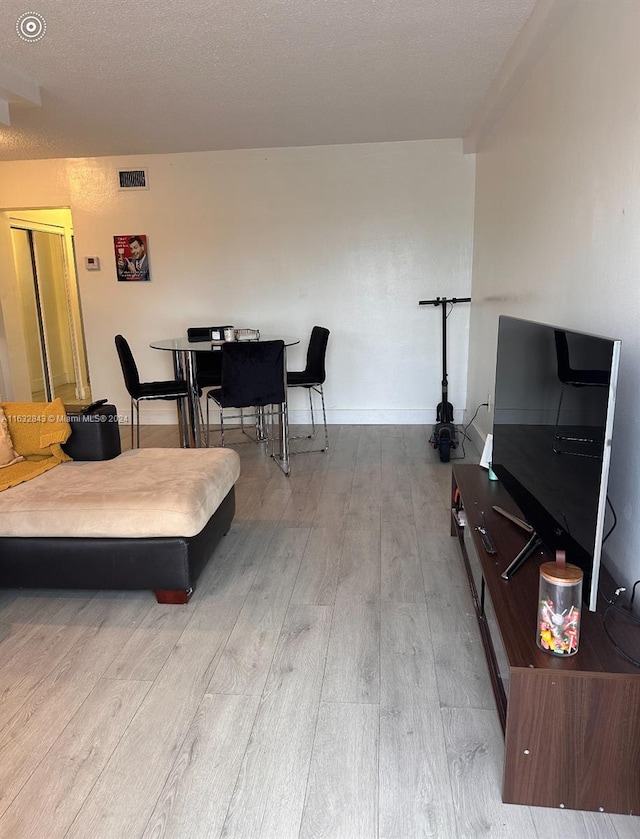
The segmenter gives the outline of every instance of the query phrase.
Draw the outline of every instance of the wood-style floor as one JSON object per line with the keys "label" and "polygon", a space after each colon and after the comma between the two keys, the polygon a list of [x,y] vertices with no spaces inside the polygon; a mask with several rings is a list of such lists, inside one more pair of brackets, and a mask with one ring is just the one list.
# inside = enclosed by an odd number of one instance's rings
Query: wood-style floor
{"label": "wood-style floor", "polygon": [[[640,836],[639,818],[503,805],[500,798],[503,743],[461,558],[449,531],[450,470],[428,446],[429,427],[332,426],[330,452],[293,457],[290,479],[252,443],[239,446],[244,468],[237,486],[238,509],[234,524],[209,563],[188,606],[157,605],[151,592],[0,591],[0,838],[5,839],[369,839],[475,839],[482,836],[527,839]],[[148,427],[142,429],[143,446],[178,445],[176,428]]]}

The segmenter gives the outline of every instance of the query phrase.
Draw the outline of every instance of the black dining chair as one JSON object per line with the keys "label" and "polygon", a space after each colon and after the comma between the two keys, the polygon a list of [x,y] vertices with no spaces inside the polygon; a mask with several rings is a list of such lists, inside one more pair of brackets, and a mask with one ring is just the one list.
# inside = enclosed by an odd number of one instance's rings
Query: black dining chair
{"label": "black dining chair", "polygon": [[[221,386],[221,354],[220,347],[207,351],[203,350],[194,353],[195,365],[195,376],[198,387],[201,391],[208,387]],[[222,339],[225,326],[211,326],[209,327],[191,327],[187,329],[187,337],[190,342],[197,343],[211,343]]]}
{"label": "black dining chair", "polygon": [[[194,356],[196,382],[200,392],[208,388],[221,386],[222,351],[220,346],[216,346],[209,351],[198,351]],[[192,342],[205,342],[220,341],[224,339],[224,330],[233,326],[215,326],[211,327],[192,327],[187,329],[188,340]],[[259,340],[259,331],[252,329],[243,329],[236,331],[243,340]],[[244,433],[244,415],[241,413],[242,429]]]}
{"label": "black dining chair", "polygon": [[[285,444],[288,444],[286,415],[285,358],[285,349],[283,340],[257,342],[229,342],[222,346],[221,386],[207,391],[206,424],[206,439],[209,446],[210,403],[215,403],[219,412],[221,446],[225,445],[225,422],[224,411],[231,408],[241,410],[248,408],[260,409],[263,420],[273,420],[273,407],[277,406],[282,413],[285,426]],[[231,416],[227,415],[227,419],[238,418],[243,421],[242,413]]]}
{"label": "black dining chair", "polygon": [[[126,388],[130,396],[131,410],[131,442],[132,448],[139,448],[140,434],[139,403],[144,400],[176,400],[188,397],[188,382],[179,379],[164,381],[141,382],[137,366],[128,341],[119,333],[115,338],[115,343],[121,366]],[[134,428],[133,417],[135,409],[135,445],[134,442]]]}
{"label": "black dining chair", "polygon": [[220,348],[208,352],[200,351],[194,354],[195,360],[195,376],[198,387],[201,391],[209,387],[221,386],[222,353]]}
{"label": "black dining chair", "polygon": [[567,336],[565,330],[554,330],[554,335],[556,351],[557,374],[561,384],[561,391],[557,409],[553,443],[553,452],[560,454],[571,454],[589,457],[600,457],[596,454],[592,454],[586,449],[563,449],[562,444],[566,442],[577,444],[596,444],[600,445],[604,442],[590,437],[565,435],[559,433],[559,424],[565,389],[568,386],[576,388],[591,387],[608,387],[610,382],[609,370],[593,369],[576,369],[571,366]]}
{"label": "black dining chair", "polygon": [[290,439],[314,439],[316,432],[312,391],[320,395],[323,415],[325,442],[324,448],[307,450],[303,452],[293,452],[291,453],[323,452],[327,450],[329,445],[323,385],[326,377],[325,359],[330,331],[324,327],[314,326],[311,333],[307,351],[305,370],[287,372],[287,386],[291,388],[298,387],[306,388],[309,396],[312,430],[311,435],[301,435]]}

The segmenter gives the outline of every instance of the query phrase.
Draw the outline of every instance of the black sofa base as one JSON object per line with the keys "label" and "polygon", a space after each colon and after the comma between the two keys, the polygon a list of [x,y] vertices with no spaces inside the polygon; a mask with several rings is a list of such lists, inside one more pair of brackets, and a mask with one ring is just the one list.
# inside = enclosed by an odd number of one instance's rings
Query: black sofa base
{"label": "black sofa base", "polygon": [[75,538],[71,537],[41,538],[0,537],[0,587],[99,589],[153,589],[159,602],[186,603],[195,587],[195,583],[222,536],[228,532],[235,514],[235,492],[233,487],[200,533],[192,537],[131,538]]}

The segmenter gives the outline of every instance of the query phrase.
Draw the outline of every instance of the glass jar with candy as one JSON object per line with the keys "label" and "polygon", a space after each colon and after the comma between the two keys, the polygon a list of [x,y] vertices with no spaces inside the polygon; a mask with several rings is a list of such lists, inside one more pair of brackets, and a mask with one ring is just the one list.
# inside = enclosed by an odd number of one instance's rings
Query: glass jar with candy
{"label": "glass jar with candy", "polygon": [[556,562],[544,562],[540,567],[537,644],[545,652],[558,656],[572,656],[578,651],[579,642],[583,573],[581,569],[564,561],[564,551],[558,551]]}

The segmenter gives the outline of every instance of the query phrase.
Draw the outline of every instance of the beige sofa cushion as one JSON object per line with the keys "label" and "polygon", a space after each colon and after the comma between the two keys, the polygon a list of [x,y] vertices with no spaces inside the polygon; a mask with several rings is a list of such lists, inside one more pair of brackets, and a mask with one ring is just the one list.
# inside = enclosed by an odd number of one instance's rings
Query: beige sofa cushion
{"label": "beige sofa cushion", "polygon": [[0,493],[0,536],[41,537],[133,537],[192,536],[199,533],[240,476],[240,462],[237,453],[230,449],[140,449],[129,451],[109,461],[67,462],[38,477]]}

